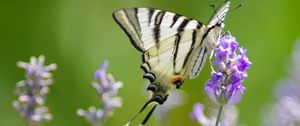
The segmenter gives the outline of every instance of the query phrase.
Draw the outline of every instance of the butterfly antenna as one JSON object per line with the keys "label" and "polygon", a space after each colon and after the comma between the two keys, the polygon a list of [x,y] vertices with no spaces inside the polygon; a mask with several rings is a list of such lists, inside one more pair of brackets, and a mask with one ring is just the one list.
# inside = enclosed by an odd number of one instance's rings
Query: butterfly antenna
{"label": "butterfly antenna", "polygon": [[242,2],[240,2],[239,5],[229,11],[228,13],[230,13],[236,10],[241,7],[242,7]]}
{"label": "butterfly antenna", "polygon": [[216,12],[216,6],[212,3],[210,3],[209,6],[213,8],[214,12],[215,14]]}
{"label": "butterfly antenna", "polygon": [[149,112],[145,118],[140,125],[141,126],[145,126],[145,125],[154,111],[157,106],[157,104],[153,106],[153,107]]}

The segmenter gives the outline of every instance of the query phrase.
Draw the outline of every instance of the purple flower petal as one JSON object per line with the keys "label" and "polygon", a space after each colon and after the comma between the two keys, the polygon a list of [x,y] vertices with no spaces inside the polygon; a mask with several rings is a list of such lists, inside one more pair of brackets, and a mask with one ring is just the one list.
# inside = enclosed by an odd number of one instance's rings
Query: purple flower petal
{"label": "purple flower petal", "polygon": [[26,120],[29,125],[37,125],[42,121],[48,121],[52,119],[52,115],[48,112],[48,108],[44,106],[45,102],[45,96],[49,91],[49,87],[48,87],[52,82],[52,74],[49,72],[56,69],[56,64],[51,64],[47,66],[44,65],[45,61],[45,57],[44,56],[40,56],[38,57],[31,57],[29,63],[23,62],[19,62],[18,61],[17,66],[21,68],[24,68],[26,73],[26,79],[21,81],[17,83],[16,88],[16,92],[19,96],[19,99],[14,101],[13,105],[24,119]]}
{"label": "purple flower petal", "polygon": [[102,85],[103,85],[104,88],[108,88],[109,87],[109,83],[107,79],[106,72],[107,66],[108,68],[108,61],[104,61],[104,62],[101,67],[98,71],[96,71],[95,75],[95,79],[100,80]]}
{"label": "purple flower petal", "polygon": [[[204,108],[203,104],[197,103],[196,103],[193,108],[193,110],[190,114],[191,119],[196,120],[197,120],[198,123],[204,126],[214,126],[217,116],[218,108],[214,106],[209,106],[209,109],[213,111],[211,111],[206,115],[204,113]],[[235,126],[237,125],[238,117],[238,112],[235,106],[231,106],[228,105],[224,106],[222,117],[220,121],[220,125],[218,126]],[[210,115],[211,116],[206,116],[208,115]]]}
{"label": "purple flower petal", "polygon": [[123,86],[122,82],[116,82],[111,74],[106,74],[106,70],[108,66],[108,61],[105,61],[102,65],[100,69],[95,72],[95,80],[96,81],[92,82],[92,87],[97,91],[100,101],[100,105],[102,108],[97,109],[94,107],[90,107],[90,109],[86,111],[78,108],[77,113],[80,116],[86,117],[84,118],[89,122],[94,125],[99,125],[107,118],[113,115],[113,111],[117,108],[122,106],[122,100],[121,98],[117,96],[119,88]]}
{"label": "purple flower petal", "polygon": [[240,67],[238,67],[240,71],[244,71],[247,67],[248,69],[252,63],[251,63],[246,55],[246,50],[244,50],[241,48],[239,48],[240,56],[238,58],[237,64],[240,64],[238,66]]}
{"label": "purple flower petal", "polygon": [[[246,55],[246,50],[240,48],[238,43],[234,37],[226,35],[226,36],[221,37],[219,46],[216,48],[215,59],[215,60],[212,65],[216,67],[218,72],[212,72],[211,76],[212,76],[210,80],[208,80],[206,84],[205,89],[210,97],[221,104],[225,104],[229,101],[230,101],[232,97],[236,97],[233,99],[239,99],[240,95],[241,95],[245,88],[242,84],[243,80],[248,76],[246,71],[244,70],[249,68],[252,63],[251,63]],[[235,101],[239,101],[237,100],[232,100]],[[239,53],[236,52],[238,51]]]}
{"label": "purple flower petal", "polygon": [[204,108],[203,104],[197,103],[196,103],[193,108],[193,110],[191,114],[190,113],[190,117],[194,120],[196,120],[202,124],[206,124],[206,123],[208,120],[204,114],[203,112],[204,110]]}

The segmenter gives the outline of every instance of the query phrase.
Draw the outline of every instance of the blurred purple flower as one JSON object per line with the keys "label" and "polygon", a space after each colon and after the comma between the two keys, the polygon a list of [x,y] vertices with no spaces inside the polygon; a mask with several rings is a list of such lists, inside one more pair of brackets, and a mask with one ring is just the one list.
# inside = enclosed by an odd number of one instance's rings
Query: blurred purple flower
{"label": "blurred purple flower", "polygon": [[246,89],[242,84],[243,80],[248,76],[246,70],[250,68],[251,63],[246,55],[246,50],[240,47],[238,43],[235,38],[229,35],[224,35],[220,40],[220,44],[216,49],[215,57],[215,61],[211,64],[216,67],[217,67],[217,71],[212,70],[214,71],[210,74],[212,74],[212,78],[206,83],[206,87],[205,88],[210,97],[217,102],[222,105],[227,104],[227,103],[232,104],[238,101],[239,101],[241,95],[245,90]]}
{"label": "blurred purple flower", "polygon": [[111,74],[106,74],[106,70],[108,66],[108,62],[106,60],[98,71],[97,70],[94,77],[95,79],[96,80],[92,82],[92,87],[96,90],[100,100],[100,107],[102,108],[96,109],[96,108],[92,106],[87,110],[79,109],[77,110],[77,114],[84,117],[89,122],[94,126],[98,126],[102,124],[105,119],[112,116],[115,109],[116,108],[121,107],[122,103],[121,98],[117,96],[119,88],[120,88],[124,85],[120,81],[116,82]]}
{"label": "blurred purple flower", "polygon": [[[300,41],[299,41],[296,46],[293,56],[293,60],[292,65],[287,65],[289,66],[288,70],[289,76],[279,81],[275,90],[276,102],[273,106],[269,107],[268,107],[267,111],[263,115],[264,122],[265,124],[263,125],[272,126],[299,126],[300,124],[300,79],[299,81],[300,73],[300,66],[299,68],[300,60]],[[292,66],[294,67],[289,67]]]}
{"label": "blurred purple flower", "polygon": [[52,74],[49,72],[56,69],[56,64],[51,64],[47,66],[44,66],[45,59],[46,58],[42,55],[37,58],[38,57],[31,57],[30,59],[30,63],[23,62],[19,62],[18,61],[17,66],[21,68],[24,68],[26,73],[26,79],[21,81],[17,83],[16,88],[16,92],[19,96],[18,100],[13,101],[13,105],[19,112],[21,116],[22,117],[27,121],[28,125],[33,126],[41,125],[40,124],[40,122],[46,120],[48,121],[52,119],[52,114],[48,113],[48,109],[44,104],[46,99],[45,95],[49,92],[49,87],[48,87],[52,82]]}
{"label": "blurred purple flower", "polygon": [[[194,106],[193,111],[190,115],[193,120],[197,120],[197,122],[204,126],[215,126],[215,123],[218,111],[217,107],[212,107],[210,113],[207,114],[210,116],[206,116],[204,113],[204,105],[200,103],[196,103]],[[220,122],[219,125],[220,126],[235,126],[237,125],[238,117],[238,112],[236,107],[232,105],[228,106],[223,106],[225,107],[224,110],[223,115]]]}
{"label": "blurred purple flower", "polygon": [[264,113],[264,117],[263,115],[265,125],[270,126],[299,126],[300,124],[300,84],[290,79],[286,79],[284,80],[279,82],[279,86],[278,84],[277,89],[275,92],[277,97],[277,102],[272,107],[268,107],[268,111],[270,112]]}

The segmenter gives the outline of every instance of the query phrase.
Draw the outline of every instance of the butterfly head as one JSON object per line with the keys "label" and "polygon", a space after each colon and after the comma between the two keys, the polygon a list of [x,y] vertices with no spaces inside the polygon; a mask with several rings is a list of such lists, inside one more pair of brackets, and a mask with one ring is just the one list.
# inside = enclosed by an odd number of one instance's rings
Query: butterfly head
{"label": "butterfly head", "polygon": [[212,17],[208,25],[208,27],[217,27],[224,28],[225,24],[224,26],[224,21],[226,16],[228,12],[230,7],[230,2],[231,4],[230,0],[226,0],[215,12],[215,13]]}
{"label": "butterfly head", "polygon": [[217,44],[216,42],[218,42],[221,36],[222,31],[225,26],[224,21],[227,14],[229,10],[230,4],[230,0],[226,0],[215,12],[215,13],[212,17],[207,27],[208,27],[206,33],[206,37],[205,39],[210,42],[207,42],[207,46],[210,50],[214,49]]}

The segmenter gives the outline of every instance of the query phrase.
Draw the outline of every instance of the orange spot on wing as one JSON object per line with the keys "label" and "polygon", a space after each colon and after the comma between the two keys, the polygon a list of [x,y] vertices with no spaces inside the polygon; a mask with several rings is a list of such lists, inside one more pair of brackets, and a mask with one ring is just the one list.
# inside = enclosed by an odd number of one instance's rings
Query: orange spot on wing
{"label": "orange spot on wing", "polygon": [[170,77],[170,82],[176,85],[178,82],[183,82],[184,78],[181,76],[174,76]]}

